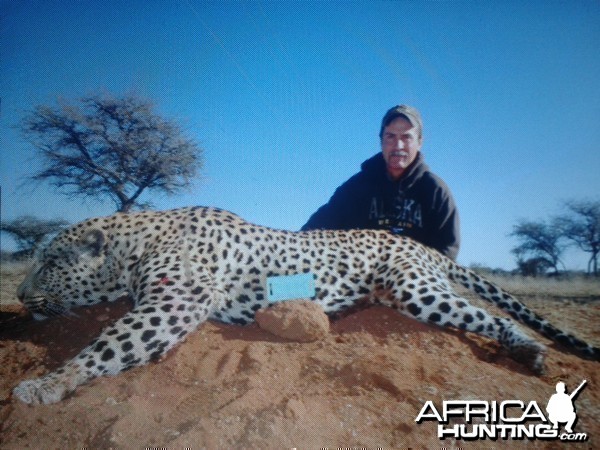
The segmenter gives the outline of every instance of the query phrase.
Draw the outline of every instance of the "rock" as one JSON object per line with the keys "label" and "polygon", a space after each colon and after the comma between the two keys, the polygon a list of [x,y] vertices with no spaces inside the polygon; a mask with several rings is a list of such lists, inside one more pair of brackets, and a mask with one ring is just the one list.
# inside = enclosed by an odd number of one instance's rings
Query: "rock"
{"label": "rock", "polygon": [[329,320],[322,307],[315,303],[308,300],[295,300],[277,303],[270,307],[259,310],[255,315],[255,319],[259,327],[277,336],[287,339],[300,342],[311,342],[324,338],[329,332]]}

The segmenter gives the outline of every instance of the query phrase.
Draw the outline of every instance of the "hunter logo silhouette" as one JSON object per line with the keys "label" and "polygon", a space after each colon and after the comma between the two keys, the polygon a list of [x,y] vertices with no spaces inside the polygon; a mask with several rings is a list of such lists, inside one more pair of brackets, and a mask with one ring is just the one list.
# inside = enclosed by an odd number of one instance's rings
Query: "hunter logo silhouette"
{"label": "hunter logo silhouette", "polygon": [[[586,384],[586,379],[570,394],[566,394],[566,386],[564,382],[556,383],[556,393],[551,396],[547,404],[545,413],[535,400],[526,402],[513,398],[496,401],[471,399],[467,400],[445,400],[439,405],[427,399],[414,421],[419,424],[425,421],[437,422],[437,435],[440,440],[449,439],[470,441],[478,439],[503,440],[513,439],[518,440],[559,440],[565,442],[586,442],[589,436],[584,432],[574,433],[573,428],[577,421],[577,417],[573,402]],[[563,432],[559,428],[559,423],[565,424]]]}
{"label": "hunter logo silhouette", "polygon": [[588,380],[584,380],[571,394],[566,394],[566,387],[564,382],[558,382],[556,386],[556,393],[552,395],[546,408],[548,415],[548,419],[553,423],[553,429],[558,429],[559,423],[566,423],[565,430],[568,433],[573,433],[573,427],[577,419],[576,413],[573,403],[574,399],[585,385]]}

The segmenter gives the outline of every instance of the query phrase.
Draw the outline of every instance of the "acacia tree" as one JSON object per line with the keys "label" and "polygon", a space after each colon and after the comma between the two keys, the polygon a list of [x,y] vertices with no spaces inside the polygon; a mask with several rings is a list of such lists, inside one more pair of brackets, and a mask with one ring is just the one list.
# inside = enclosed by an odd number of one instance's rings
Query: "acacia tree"
{"label": "acacia tree", "polygon": [[115,203],[118,212],[126,212],[135,207],[144,207],[139,197],[145,190],[158,190],[170,195],[189,185],[203,165],[203,154],[201,148],[191,139],[184,137],[180,126],[172,120],[165,119],[156,114],[152,103],[136,96],[114,97],[96,95],[80,99],[78,105],[61,102],[55,107],[39,105],[22,120],[21,129],[25,137],[37,150],[42,162],[42,168],[30,178],[36,181],[47,180],[60,191],[69,195],[96,198],[107,197]]}
{"label": "acacia tree", "polygon": [[551,267],[548,258],[542,257],[532,257],[527,259],[521,254],[517,251],[513,251],[517,258],[517,265],[518,271],[521,275],[525,276],[529,276],[536,277],[539,275],[545,274]]}
{"label": "acacia tree", "polygon": [[558,218],[560,227],[564,236],[583,251],[590,254],[590,258],[588,262],[588,273],[593,273],[598,277],[598,259],[600,255],[600,201],[570,201],[565,203],[567,212]]}
{"label": "acacia tree", "polygon": [[517,263],[521,270],[526,267],[529,268],[534,261],[536,265],[536,273],[540,271],[544,271],[548,268],[552,268],[556,274],[559,272],[559,266],[565,267],[561,260],[561,256],[565,249],[565,245],[562,240],[563,236],[561,230],[555,220],[550,223],[542,222],[526,221],[522,220],[518,224],[514,226],[510,235],[516,237],[521,243],[511,251],[517,256]]}
{"label": "acacia tree", "polygon": [[0,222],[0,231],[6,232],[14,238],[20,250],[30,252],[34,251],[37,248],[45,241],[47,237],[60,231],[70,224],[67,221],[59,219],[55,220],[44,220],[31,216],[20,216],[13,220]]}

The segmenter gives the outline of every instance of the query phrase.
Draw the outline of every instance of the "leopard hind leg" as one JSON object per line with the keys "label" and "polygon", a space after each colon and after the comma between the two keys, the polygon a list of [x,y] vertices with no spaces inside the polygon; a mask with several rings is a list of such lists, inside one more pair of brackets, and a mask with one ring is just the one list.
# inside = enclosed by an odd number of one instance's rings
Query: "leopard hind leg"
{"label": "leopard hind leg", "polygon": [[536,332],[584,358],[600,362],[600,348],[596,347],[568,332],[560,329],[530,309],[524,304],[507,292],[472,271],[459,266],[450,261],[445,261],[449,264],[448,273],[449,278],[476,293],[483,299],[503,310],[516,320],[526,325]]}
{"label": "leopard hind leg", "polygon": [[546,350],[545,346],[530,337],[511,319],[492,315],[484,309],[471,305],[468,301],[454,292],[449,284],[445,279],[438,276],[425,277],[426,283],[421,283],[417,280],[412,279],[410,283],[403,282],[391,289],[389,295],[378,297],[377,302],[391,307],[405,315],[426,323],[435,324],[440,326],[456,328],[488,337],[498,341],[509,353],[512,358],[528,366],[534,373],[539,374],[543,373]]}

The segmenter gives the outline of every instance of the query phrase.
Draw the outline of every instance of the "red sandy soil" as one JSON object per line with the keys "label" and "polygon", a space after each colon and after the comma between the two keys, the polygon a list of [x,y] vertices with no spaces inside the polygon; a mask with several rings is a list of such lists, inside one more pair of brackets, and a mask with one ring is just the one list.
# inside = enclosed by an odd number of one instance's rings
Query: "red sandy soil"
{"label": "red sandy soil", "polygon": [[[600,440],[600,364],[579,359],[549,344],[548,372],[540,378],[506,356],[495,342],[472,335],[418,323],[384,307],[376,307],[351,314],[332,322],[328,335],[313,342],[294,342],[271,334],[255,324],[243,327],[208,322],[158,362],[114,376],[94,380],[57,405],[28,406],[13,398],[10,391],[21,380],[43,375],[76,354],[109,323],[124,314],[129,307],[126,301],[76,310],[78,316],[33,323],[15,307],[5,307],[0,316],[0,449],[48,448],[302,448],[343,447],[392,448],[598,448]],[[564,381],[571,391],[585,378],[589,381],[575,402],[579,419],[575,431],[589,435],[587,443],[571,444],[539,440],[457,441],[453,439],[438,440],[436,422],[415,423],[415,419],[427,399],[440,406],[443,400],[535,401],[544,409],[557,381]],[[551,301],[534,305],[538,312],[568,319],[570,328],[597,345],[600,340],[600,300],[586,301]]]}

